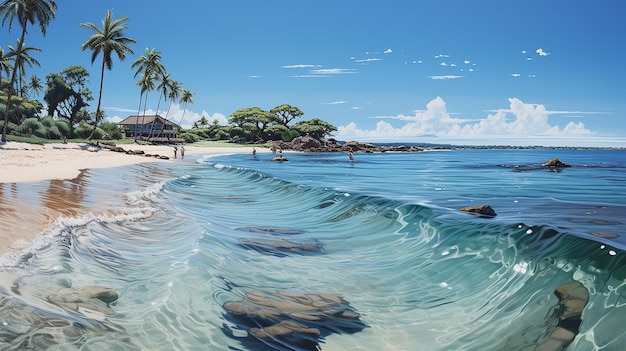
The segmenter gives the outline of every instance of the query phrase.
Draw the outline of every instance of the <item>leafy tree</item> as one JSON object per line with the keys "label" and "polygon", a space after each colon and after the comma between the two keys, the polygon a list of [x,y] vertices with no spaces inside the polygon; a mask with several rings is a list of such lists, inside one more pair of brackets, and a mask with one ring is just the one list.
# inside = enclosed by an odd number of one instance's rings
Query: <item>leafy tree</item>
{"label": "leafy tree", "polygon": [[128,46],[136,42],[134,39],[125,36],[124,32],[127,28],[126,23],[129,17],[124,17],[117,20],[113,19],[113,10],[108,10],[102,22],[101,29],[92,23],[81,23],[81,26],[91,29],[95,33],[84,42],[81,47],[83,51],[87,49],[92,51],[91,61],[92,65],[101,52],[102,54],[102,63],[98,101],[94,129],[89,137],[90,139],[93,135],[102,115],[101,106],[103,85],[105,68],[111,71],[113,64],[113,59],[112,54],[115,53],[121,61],[125,60],[127,52],[133,54],[133,50]]}
{"label": "leafy tree", "polygon": [[88,82],[89,73],[83,66],[69,66],[63,70],[58,74],[49,74],[46,78],[48,87],[45,94],[44,99],[48,105],[48,114],[53,117],[55,113],[58,118],[67,121],[70,128],[70,137],[73,137],[73,126],[79,122],[79,112],[87,106],[89,101],[93,100],[91,91],[85,86]]}
{"label": "leafy tree", "polygon": [[6,142],[6,130],[8,122],[8,115],[11,109],[11,100],[14,93],[13,87],[16,83],[18,70],[20,63],[21,53],[27,31],[28,23],[33,24],[38,23],[42,33],[45,37],[47,27],[51,21],[55,18],[56,4],[54,0],[4,0],[0,5],[0,14],[3,26],[8,19],[9,29],[10,33],[14,20],[18,22],[22,30],[20,37],[17,42],[18,46],[16,50],[16,54],[11,76],[6,102],[4,117],[4,123],[1,141]]}
{"label": "leafy tree", "polygon": [[314,118],[308,121],[302,121],[297,123],[292,127],[296,130],[303,136],[307,135],[312,137],[318,140],[321,140],[327,136],[330,136],[332,132],[336,131],[338,129],[336,127],[318,118]]}
{"label": "leafy tree", "polygon": [[250,141],[263,140],[267,139],[264,133],[265,128],[274,123],[278,123],[279,119],[277,115],[263,110],[258,107],[253,107],[251,108],[246,108],[240,109],[232,113],[229,119],[229,123],[235,124],[246,132],[246,138]]}
{"label": "leafy tree", "polygon": [[2,78],[3,73],[6,73],[7,77],[9,76],[11,71],[10,58],[5,53],[4,48],[0,47],[0,81]]}
{"label": "leafy tree", "polygon": [[298,108],[287,104],[284,104],[273,108],[270,111],[271,113],[276,114],[279,118],[279,123],[287,127],[289,123],[295,119],[305,114]]}

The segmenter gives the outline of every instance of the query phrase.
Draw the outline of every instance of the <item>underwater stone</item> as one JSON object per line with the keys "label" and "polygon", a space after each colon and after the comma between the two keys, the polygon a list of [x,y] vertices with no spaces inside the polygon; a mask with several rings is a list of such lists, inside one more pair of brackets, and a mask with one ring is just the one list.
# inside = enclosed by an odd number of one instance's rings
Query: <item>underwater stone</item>
{"label": "underwater stone", "polygon": [[483,217],[494,217],[498,214],[488,205],[484,204],[483,205],[471,206],[461,208],[460,211],[476,214],[477,214]]}
{"label": "underwater stone", "polygon": [[231,320],[239,327],[248,330],[248,335],[274,348],[283,350],[287,344],[292,349],[319,350],[318,339],[328,335],[332,332],[358,332],[367,326],[360,321],[360,315],[349,306],[349,302],[340,296],[328,294],[303,294],[286,291],[281,291],[270,294],[257,291],[252,291],[247,293],[241,301],[227,301],[223,306]]}
{"label": "underwater stone", "polygon": [[579,329],[582,322],[581,318],[583,310],[587,303],[589,298],[589,292],[585,286],[577,281],[573,281],[561,285],[556,288],[554,292],[559,301],[555,309],[558,320],[558,324],[545,340],[541,341],[535,348],[534,351],[558,351],[565,350],[574,339],[579,332]]}

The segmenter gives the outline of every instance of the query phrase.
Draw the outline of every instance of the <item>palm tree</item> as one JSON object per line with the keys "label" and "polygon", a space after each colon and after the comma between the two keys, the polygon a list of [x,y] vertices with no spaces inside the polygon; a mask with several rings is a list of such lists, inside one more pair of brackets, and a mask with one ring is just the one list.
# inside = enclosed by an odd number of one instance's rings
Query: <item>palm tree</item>
{"label": "palm tree", "polygon": [[38,76],[34,75],[32,75],[28,83],[28,90],[32,93],[36,95],[41,94],[43,91],[44,87],[42,83],[42,81]]}
{"label": "palm tree", "polygon": [[2,134],[2,142],[6,142],[6,133],[8,121],[8,115],[10,108],[13,90],[17,77],[18,66],[19,68],[22,47],[27,31],[28,23],[33,24],[38,23],[42,33],[45,37],[47,27],[52,20],[55,19],[56,4],[54,0],[4,0],[0,5],[0,14],[3,26],[8,19],[10,33],[14,19],[18,22],[22,30],[18,44],[16,59],[14,65],[11,76],[4,115],[4,124]]}
{"label": "palm tree", "polygon": [[[25,75],[25,64],[32,68],[34,66],[40,67],[40,63],[33,57],[28,53],[32,51],[41,52],[41,49],[33,47],[25,47],[25,43],[17,43],[17,47],[15,47],[8,45],[10,52],[6,56],[14,61],[14,66],[19,73],[19,81],[14,82],[19,84],[13,87],[14,91],[20,92],[20,96],[23,97],[25,96],[25,88],[23,85],[23,78]],[[19,49],[21,46],[21,50]]]}
{"label": "palm tree", "polygon": [[180,102],[185,104],[184,110],[180,120],[179,125],[181,124],[187,108],[187,106],[189,103],[193,104],[193,97],[194,93],[187,89],[182,88],[182,90]]}
{"label": "palm tree", "polygon": [[[161,61],[161,53],[154,48],[153,49],[145,48],[145,54],[138,57],[132,64],[131,68],[136,69],[135,77],[141,74],[142,78],[135,84],[141,87],[140,92],[140,97],[139,110],[141,109],[141,103],[142,97],[146,94],[144,102],[144,111],[141,124],[143,125],[143,120],[145,116],[145,108],[147,100],[147,92],[154,90],[154,81],[165,74],[165,68]],[[138,124],[135,125],[135,130],[137,130]],[[138,117],[140,110],[138,112]]]}
{"label": "palm tree", "polygon": [[[178,101],[179,100],[182,89],[182,88],[179,82],[175,80],[171,79],[169,80],[168,93],[169,104],[164,118],[167,121],[172,104],[174,100]],[[160,129],[159,134],[156,136],[159,137],[164,129]]]}
{"label": "palm tree", "polygon": [[7,77],[9,76],[11,71],[10,59],[6,54],[5,56],[4,48],[0,47],[0,80],[2,77],[2,73],[6,73]]}
{"label": "palm tree", "polygon": [[[156,88],[160,93],[159,98],[156,109],[156,113],[158,116],[158,113],[160,105],[162,98],[163,98],[167,99],[169,92],[169,88],[171,84],[172,79],[170,78],[170,74],[162,74],[161,79],[159,84]],[[148,138],[152,137],[153,129],[155,123],[153,122],[151,125],[150,132],[149,130]]]}
{"label": "palm tree", "polygon": [[125,36],[124,32],[127,28],[126,23],[129,17],[125,17],[118,19],[113,19],[113,10],[108,10],[102,22],[101,29],[92,23],[81,23],[81,26],[91,29],[95,33],[84,42],[81,47],[82,51],[89,49],[92,51],[91,61],[92,65],[100,53],[102,53],[102,63],[99,94],[94,127],[91,134],[88,139],[92,137],[94,133],[102,115],[101,108],[102,95],[104,75],[105,68],[111,71],[113,64],[113,59],[112,54],[115,53],[121,62],[125,60],[127,52],[133,54],[133,50],[128,46],[136,42],[134,39]]}

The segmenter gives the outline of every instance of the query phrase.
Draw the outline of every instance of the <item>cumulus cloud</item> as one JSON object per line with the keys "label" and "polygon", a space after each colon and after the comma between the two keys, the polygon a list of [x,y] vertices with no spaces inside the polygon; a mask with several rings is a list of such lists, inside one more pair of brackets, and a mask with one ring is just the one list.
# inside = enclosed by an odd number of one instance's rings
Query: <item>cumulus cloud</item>
{"label": "cumulus cloud", "polygon": [[383,52],[384,54],[388,54],[392,53],[392,49],[390,48],[388,49]]}
{"label": "cumulus cloud", "polygon": [[[487,117],[476,119],[468,119],[454,118],[447,110],[445,101],[438,97],[428,103],[425,110],[416,111],[414,115],[381,116],[374,129],[361,129],[353,122],[339,127],[335,137],[341,140],[416,140],[420,137],[429,136],[450,142],[461,140],[477,140],[484,143],[487,139],[497,139],[509,141],[534,138],[538,137],[551,138],[567,138],[592,135],[596,132],[591,131],[581,122],[569,122],[563,127],[549,123],[548,117],[561,111],[548,111],[543,104],[527,104],[516,98],[509,98],[509,108],[489,111]],[[394,126],[392,120],[401,120],[403,124]]]}
{"label": "cumulus cloud", "polygon": [[536,53],[540,56],[546,56],[550,55],[550,53],[546,52],[541,48],[538,48],[536,51]]}

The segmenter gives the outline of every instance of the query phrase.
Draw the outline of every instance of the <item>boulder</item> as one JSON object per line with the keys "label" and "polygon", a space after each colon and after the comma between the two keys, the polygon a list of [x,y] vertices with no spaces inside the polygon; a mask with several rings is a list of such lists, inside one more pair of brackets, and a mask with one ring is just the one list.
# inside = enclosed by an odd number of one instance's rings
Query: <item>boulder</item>
{"label": "boulder", "polygon": [[269,294],[257,291],[252,291],[247,293],[241,301],[227,301],[223,306],[227,313],[227,317],[239,327],[248,331],[248,336],[260,341],[264,344],[277,349],[310,350],[319,350],[319,339],[331,333],[352,332],[360,331],[367,326],[360,321],[360,315],[350,307],[348,302],[340,296],[328,294],[304,294],[286,291],[280,291]]}
{"label": "boulder", "polygon": [[543,163],[542,162],[542,166],[547,167],[557,167],[561,168],[566,167],[571,167],[571,165],[563,162],[561,161],[557,158],[553,158]]}
{"label": "boulder", "polygon": [[481,204],[483,205],[470,206],[461,208],[460,211],[466,212],[478,215],[482,217],[486,217],[491,218],[496,216],[497,214],[490,206],[486,204]]}

